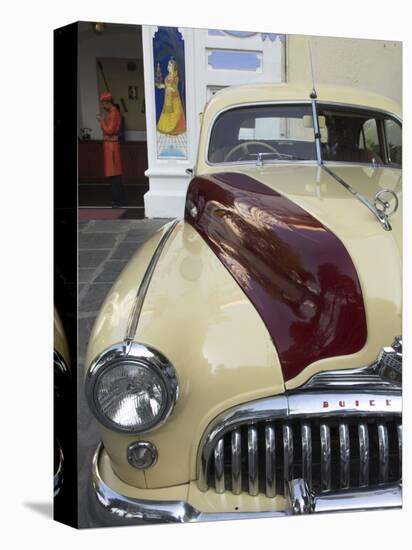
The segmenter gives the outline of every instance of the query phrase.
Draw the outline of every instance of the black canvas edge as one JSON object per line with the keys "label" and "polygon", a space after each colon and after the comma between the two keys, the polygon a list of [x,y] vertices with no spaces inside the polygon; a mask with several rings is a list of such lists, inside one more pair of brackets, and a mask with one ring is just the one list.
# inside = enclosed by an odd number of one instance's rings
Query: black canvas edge
{"label": "black canvas edge", "polygon": [[77,163],[78,109],[77,102],[78,50],[78,23],[73,23],[54,30],[53,80],[54,84],[54,167],[53,172],[54,186],[54,305],[60,317],[67,337],[70,359],[70,377],[65,383],[63,404],[60,396],[54,399],[54,446],[57,436],[63,449],[64,461],[63,481],[60,491],[54,498],[53,520],[78,528],[77,417],[77,381],[78,319],[77,298],[78,294],[77,281],[77,203]]}

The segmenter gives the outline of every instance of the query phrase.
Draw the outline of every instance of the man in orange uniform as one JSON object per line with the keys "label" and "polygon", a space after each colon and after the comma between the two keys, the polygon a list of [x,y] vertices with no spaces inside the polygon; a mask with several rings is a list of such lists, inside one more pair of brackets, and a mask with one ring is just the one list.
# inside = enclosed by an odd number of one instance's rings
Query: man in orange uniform
{"label": "man in orange uniform", "polygon": [[103,131],[104,169],[105,176],[109,178],[111,182],[112,202],[112,207],[127,206],[127,200],[125,192],[122,185],[122,165],[120,151],[119,135],[121,128],[121,115],[118,109],[113,103],[112,95],[108,92],[102,92],[100,98],[105,114],[103,119],[99,113],[97,118]]}

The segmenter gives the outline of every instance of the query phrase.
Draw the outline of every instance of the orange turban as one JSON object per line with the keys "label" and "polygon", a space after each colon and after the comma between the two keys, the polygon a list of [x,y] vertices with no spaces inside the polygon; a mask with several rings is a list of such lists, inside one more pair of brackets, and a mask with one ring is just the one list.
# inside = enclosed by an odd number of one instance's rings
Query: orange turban
{"label": "orange turban", "polygon": [[102,92],[100,95],[100,101],[105,102],[105,101],[109,102],[113,100],[112,95],[110,92]]}

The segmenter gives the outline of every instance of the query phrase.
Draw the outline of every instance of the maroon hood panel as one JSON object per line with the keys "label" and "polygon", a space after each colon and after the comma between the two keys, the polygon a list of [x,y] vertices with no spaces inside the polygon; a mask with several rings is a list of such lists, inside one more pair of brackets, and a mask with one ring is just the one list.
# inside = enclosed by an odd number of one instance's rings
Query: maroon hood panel
{"label": "maroon hood panel", "polygon": [[[292,379],[311,363],[320,359],[356,353],[365,345],[367,332],[364,306],[358,277],[350,256],[339,239],[316,219],[290,200],[250,177],[236,173],[222,173],[204,177],[193,178],[188,190],[185,218],[201,235],[231,274],[258,311],[269,332],[278,352],[285,381]],[[197,214],[193,218],[189,212],[191,203],[197,207]]]}

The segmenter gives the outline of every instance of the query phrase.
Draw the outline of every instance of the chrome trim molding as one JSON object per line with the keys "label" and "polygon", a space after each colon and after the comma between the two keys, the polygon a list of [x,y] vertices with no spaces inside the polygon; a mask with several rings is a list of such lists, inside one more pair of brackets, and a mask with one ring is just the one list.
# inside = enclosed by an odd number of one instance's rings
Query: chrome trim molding
{"label": "chrome trim molding", "polygon": [[348,488],[350,484],[350,450],[349,431],[347,423],[341,423],[339,426],[340,455],[340,484],[341,488]]}
{"label": "chrome trim molding", "polygon": [[322,106],[322,108],[330,106],[334,107],[339,106],[343,106],[343,107],[355,109],[378,113],[379,114],[386,115],[395,120],[399,123],[402,128],[402,121],[400,117],[393,113],[384,109],[363,105],[330,101],[328,100],[324,100],[317,98],[318,103]]}
{"label": "chrome trim molding", "polygon": [[310,489],[312,485],[312,445],[311,428],[310,424],[306,422],[302,422],[301,429],[302,460],[302,474],[308,485]]}
{"label": "chrome trim molding", "polygon": [[228,161],[216,163],[212,163],[208,162],[209,166],[220,166],[224,167],[241,165],[239,166],[256,166],[279,165],[285,165],[294,164],[316,166],[318,163],[316,159],[297,160],[289,159],[272,159],[266,161],[261,164],[257,164],[257,160],[235,161]]}
{"label": "chrome trim molding", "polygon": [[162,237],[150,261],[139,287],[130,313],[127,326],[125,338],[126,341],[132,341],[136,333],[138,322],[145,298],[154,270],[162,252],[167,241],[178,222],[177,219],[170,223],[168,228]]}
{"label": "chrome trim molding", "polygon": [[232,492],[237,495],[242,492],[242,471],[241,469],[242,461],[241,438],[241,434],[240,430],[234,430],[231,437],[232,459]]}
{"label": "chrome trim molding", "polygon": [[[293,441],[293,433],[291,425],[286,422],[283,426],[283,434],[284,456],[284,475],[285,485],[289,481],[293,479],[293,458],[294,454]],[[285,489],[285,495],[286,493],[286,487]]]}
{"label": "chrome trim molding", "polygon": [[[389,168],[392,170],[402,170],[402,167],[400,165],[386,164],[379,164],[371,165],[370,161],[366,162],[356,161],[343,161],[327,160],[328,167],[329,166],[343,167],[348,165],[353,166],[357,166],[365,168],[365,167],[370,168],[376,169]],[[398,180],[399,182],[402,176]]]}
{"label": "chrome trim molding", "polygon": [[275,432],[273,424],[267,424],[265,428],[265,457],[266,479],[266,497],[273,498],[276,494],[276,451]]}
{"label": "chrome trim molding", "polygon": [[372,391],[397,391],[401,391],[400,387],[387,380],[383,380],[379,374],[373,367],[368,366],[356,369],[345,369],[326,371],[321,372],[314,375],[298,389],[301,390],[352,390],[356,390],[368,389]]}
{"label": "chrome trim molding", "polygon": [[[91,410],[98,420],[105,426],[113,430],[126,433],[137,433],[148,432],[158,428],[167,420],[172,413],[179,395],[179,384],[176,372],[173,366],[164,355],[154,348],[134,342],[123,342],[112,345],[101,353],[92,361],[87,374],[85,382],[86,397]],[[166,402],[163,408],[160,418],[146,428],[140,430],[125,428],[113,422],[109,419],[100,411],[95,394],[96,384],[100,376],[108,369],[114,368],[126,360],[131,362],[135,362],[147,368],[153,369],[160,377],[165,388]]]}
{"label": "chrome trim molding", "polygon": [[367,424],[363,423],[358,426],[359,447],[360,459],[360,463],[359,482],[360,486],[367,486],[369,482],[369,433],[366,425]]}
{"label": "chrome trim molding", "polygon": [[292,479],[288,484],[288,503],[285,511],[241,512],[227,512],[205,513],[199,511],[186,501],[161,501],[137,499],[119,494],[110,488],[102,479],[99,468],[99,459],[104,446],[100,443],[95,452],[92,462],[92,485],[95,497],[104,510],[118,517],[143,521],[150,523],[177,523],[276,517],[307,513],[338,512],[342,511],[398,508],[402,507],[402,486],[397,484],[384,485],[365,489],[332,491],[318,496],[312,493],[302,478]]}
{"label": "chrome trim molding", "polygon": [[326,424],[320,424],[320,433],[321,455],[321,478],[322,490],[326,491],[331,488],[331,455],[330,432],[330,427]]}
{"label": "chrome trim molding", "polygon": [[248,429],[248,442],[247,440],[248,448],[248,478],[249,494],[252,496],[257,496],[259,492],[259,482],[258,459],[257,432],[256,427],[252,425]]}
{"label": "chrome trim molding", "polygon": [[378,424],[377,428],[378,432],[379,459],[379,483],[386,484],[388,480],[389,460],[389,446],[387,429],[386,425],[382,424]]}
{"label": "chrome trim molding", "polygon": [[377,357],[377,360],[370,365],[355,369],[344,369],[328,371],[323,371],[314,375],[298,389],[301,390],[344,390],[348,390],[397,391],[401,392],[402,376],[402,336],[397,336],[394,340],[391,346],[384,347]]}
{"label": "chrome trim molding", "polygon": [[214,451],[215,478],[215,482],[216,492],[220,494],[224,493],[225,489],[224,468],[224,452],[223,439],[220,439],[217,444]]}

